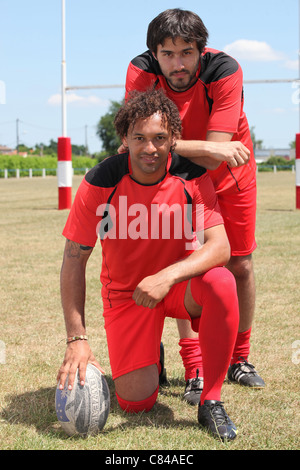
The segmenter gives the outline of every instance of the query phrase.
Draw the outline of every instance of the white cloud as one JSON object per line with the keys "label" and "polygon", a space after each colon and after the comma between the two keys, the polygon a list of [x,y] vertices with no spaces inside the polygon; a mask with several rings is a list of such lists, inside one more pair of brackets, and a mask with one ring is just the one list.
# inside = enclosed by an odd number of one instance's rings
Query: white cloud
{"label": "white cloud", "polygon": [[[94,106],[106,107],[111,103],[107,100],[101,99],[95,95],[85,96],[81,96],[75,93],[66,93],[67,104],[76,104],[83,107]],[[58,93],[50,96],[47,102],[50,106],[60,106],[62,101],[61,94]]]}
{"label": "white cloud", "polygon": [[299,68],[299,63],[297,59],[295,60],[287,60],[285,63],[285,67],[291,70],[298,70]]}
{"label": "white cloud", "polygon": [[260,61],[275,61],[284,59],[284,55],[280,52],[274,50],[270,45],[265,42],[258,41],[254,40],[240,39],[224,47],[224,51],[235,58],[239,60]]}
{"label": "white cloud", "polygon": [[52,106],[56,106],[61,104],[61,95],[59,94],[53,94],[55,95],[51,95],[47,102],[48,104]]}
{"label": "white cloud", "polygon": [[287,113],[287,109],[280,107],[275,107],[277,108],[273,108],[271,111],[272,114],[277,114],[282,115],[280,114],[285,114]]}

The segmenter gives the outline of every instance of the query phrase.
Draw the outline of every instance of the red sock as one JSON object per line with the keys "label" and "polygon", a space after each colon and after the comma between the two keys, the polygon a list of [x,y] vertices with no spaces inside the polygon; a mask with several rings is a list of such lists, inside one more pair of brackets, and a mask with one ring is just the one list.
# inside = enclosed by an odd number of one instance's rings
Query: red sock
{"label": "red sock", "polygon": [[238,333],[237,336],[233,353],[233,356],[231,361],[231,365],[239,362],[243,359],[247,360],[250,352],[250,343],[251,329],[250,327],[247,331]]}
{"label": "red sock", "polygon": [[199,377],[203,377],[202,356],[198,338],[185,338],[180,340],[178,344],[181,346],[180,354],[182,358],[183,364],[185,368],[185,380],[191,379],[197,377],[197,368],[199,371]]}
{"label": "red sock", "polygon": [[151,410],[155,403],[157,399],[159,389],[159,385],[157,388],[151,396],[143,400],[139,401],[130,401],[122,399],[115,391],[116,395],[116,396],[120,406],[123,410],[129,413],[138,413],[143,411],[148,412]]}
{"label": "red sock", "polygon": [[235,280],[232,274],[225,268],[213,268],[206,273],[191,280],[191,291],[194,299],[198,304],[202,306],[202,313],[199,326],[199,338],[203,361],[203,367],[204,387],[201,397],[201,405],[206,400],[221,400],[221,390],[231,359],[238,329],[239,315],[238,301],[237,297]]}

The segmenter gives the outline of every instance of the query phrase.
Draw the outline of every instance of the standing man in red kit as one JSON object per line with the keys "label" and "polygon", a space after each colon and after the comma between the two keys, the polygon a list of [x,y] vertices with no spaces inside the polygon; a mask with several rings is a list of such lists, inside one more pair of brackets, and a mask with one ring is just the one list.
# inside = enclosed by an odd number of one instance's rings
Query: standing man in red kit
{"label": "standing man in red kit", "polygon": [[[207,47],[208,31],[199,16],[192,12],[179,9],[171,9],[161,13],[149,24],[147,36],[147,51],[133,59],[129,65],[126,80],[126,97],[133,90],[141,91],[150,88],[163,88],[166,94],[178,107],[182,121],[182,139],[176,142],[176,152],[207,169],[216,190],[231,248],[231,257],[227,267],[235,276],[238,293],[240,318],[238,334],[228,374],[229,380],[247,386],[261,389],[265,386],[264,382],[248,359],[250,348],[250,338],[255,306],[255,284],[252,254],[256,247],[255,236],[256,202],[256,167],[248,122],[243,109],[244,100],[242,71],[239,65],[233,58],[222,52]],[[185,400],[191,404],[198,404],[203,387],[202,357],[197,338],[187,321],[177,320],[180,339],[180,352],[185,369],[186,386],[184,396]]]}

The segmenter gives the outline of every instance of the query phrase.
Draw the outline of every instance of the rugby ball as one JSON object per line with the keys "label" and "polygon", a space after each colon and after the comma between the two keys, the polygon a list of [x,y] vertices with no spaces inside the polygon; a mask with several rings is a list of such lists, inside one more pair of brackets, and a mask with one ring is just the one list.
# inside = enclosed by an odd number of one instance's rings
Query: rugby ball
{"label": "rugby ball", "polygon": [[68,390],[68,377],[63,390],[60,390],[58,385],[56,390],[55,405],[57,417],[63,429],[69,436],[78,435],[84,436],[96,434],[102,430],[108,418],[110,407],[110,391],[106,380],[103,374],[93,365],[89,363],[86,370],[85,386],[80,385],[78,369],[72,390]]}

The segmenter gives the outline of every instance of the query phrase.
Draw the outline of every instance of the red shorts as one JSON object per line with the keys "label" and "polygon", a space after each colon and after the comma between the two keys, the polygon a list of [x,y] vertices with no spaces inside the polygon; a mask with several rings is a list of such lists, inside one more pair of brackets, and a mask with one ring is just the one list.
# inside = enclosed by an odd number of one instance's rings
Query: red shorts
{"label": "red shorts", "polygon": [[109,355],[113,379],[137,369],[154,364],[158,364],[160,355],[160,345],[165,317],[179,318],[184,319],[191,319],[184,305],[184,298],[188,280],[184,282],[174,285],[165,298],[153,309],[137,306],[135,302],[131,299],[121,302],[116,302],[111,309],[104,301],[104,313],[105,325]]}
{"label": "red shorts", "polygon": [[230,243],[232,256],[245,256],[251,254],[256,248],[255,234],[256,216],[256,178],[254,178],[250,184],[246,188],[241,191],[231,192],[218,193],[218,199],[226,230],[228,238]]}

